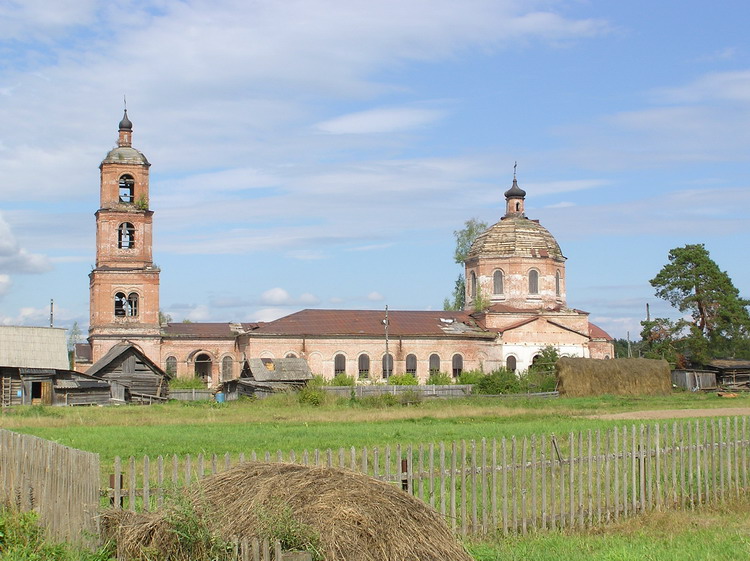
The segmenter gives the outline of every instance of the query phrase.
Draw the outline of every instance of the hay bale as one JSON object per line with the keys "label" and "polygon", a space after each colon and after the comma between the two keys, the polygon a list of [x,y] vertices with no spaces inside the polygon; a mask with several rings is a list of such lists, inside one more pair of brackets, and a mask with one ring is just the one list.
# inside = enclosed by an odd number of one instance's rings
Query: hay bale
{"label": "hay bale", "polygon": [[[223,539],[239,538],[268,537],[269,526],[292,525],[307,538],[314,537],[310,544],[327,561],[471,561],[471,557],[458,542],[438,512],[423,502],[395,486],[356,472],[334,468],[310,467],[293,464],[247,462],[203,480],[188,491],[187,498],[204,524]],[[108,535],[116,541],[119,550],[127,555],[138,552],[140,548],[173,547],[173,537],[162,534],[175,532],[153,518],[168,519],[167,513],[143,515],[110,511],[103,523]]]}
{"label": "hay bale", "polygon": [[665,395],[670,393],[672,388],[670,367],[668,361],[638,358],[628,358],[607,360],[563,357],[556,362],[556,370],[560,395],[574,397],[591,396],[608,394],[613,395]]}

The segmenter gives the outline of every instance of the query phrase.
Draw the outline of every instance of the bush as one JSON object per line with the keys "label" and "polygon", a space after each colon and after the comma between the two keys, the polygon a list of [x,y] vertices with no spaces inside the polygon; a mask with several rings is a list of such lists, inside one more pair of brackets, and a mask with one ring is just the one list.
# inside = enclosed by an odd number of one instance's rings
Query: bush
{"label": "bush", "polygon": [[508,393],[521,393],[521,388],[520,381],[514,372],[502,368],[494,371],[480,380],[475,386],[475,392],[481,394],[496,395]]}
{"label": "bush", "polygon": [[380,409],[394,406],[400,403],[395,395],[388,393],[375,396],[367,396],[357,399],[356,402],[363,407]]}
{"label": "bush", "polygon": [[419,405],[422,403],[423,399],[421,392],[413,390],[409,390],[404,392],[399,395],[399,400],[401,404],[405,406],[412,405]]}
{"label": "bush", "polygon": [[313,375],[312,379],[308,380],[306,387],[313,388],[321,388],[327,384],[326,379],[321,375]]}
{"label": "bush", "polygon": [[207,389],[207,383],[200,377],[180,378],[176,378],[176,377],[169,380],[168,384],[169,388],[174,390],[183,389]]}
{"label": "bush", "polygon": [[304,405],[319,406],[325,402],[326,396],[325,391],[318,387],[308,385],[301,390],[298,395],[298,399],[299,403]]}
{"label": "bush", "polygon": [[405,386],[418,385],[418,382],[415,376],[411,374],[400,374],[396,375],[393,375],[388,378],[387,383],[391,385]]}
{"label": "bush", "polygon": [[453,381],[450,375],[446,373],[442,372],[431,372],[429,377],[427,381],[427,385],[452,385]]}
{"label": "bush", "polygon": [[340,373],[335,375],[333,379],[327,385],[334,386],[355,386],[355,381],[354,377],[346,375],[345,373]]}
{"label": "bush", "polygon": [[557,386],[557,379],[554,372],[548,372],[534,371],[530,369],[530,370],[522,374],[520,378],[521,391],[530,393],[555,391]]}
{"label": "bush", "polygon": [[476,370],[470,370],[468,371],[463,371],[459,376],[457,382],[458,384],[467,385],[472,385],[477,384],[486,376],[483,372]]}

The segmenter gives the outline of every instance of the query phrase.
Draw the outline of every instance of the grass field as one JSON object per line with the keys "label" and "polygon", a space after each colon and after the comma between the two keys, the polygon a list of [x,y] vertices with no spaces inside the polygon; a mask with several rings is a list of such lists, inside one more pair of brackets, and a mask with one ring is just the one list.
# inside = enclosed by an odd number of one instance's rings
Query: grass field
{"label": "grass field", "polygon": [[[404,444],[548,434],[565,434],[571,431],[602,429],[634,422],[596,419],[589,416],[598,414],[653,409],[680,409],[726,407],[728,401],[711,394],[693,394],[680,392],[667,397],[641,398],[617,398],[613,397],[569,399],[485,398],[428,400],[416,406],[368,407],[359,402],[332,399],[320,406],[302,406],[290,395],[259,401],[242,401],[220,404],[209,402],[172,402],[164,405],[72,408],[29,407],[9,409],[0,416],[0,427],[35,435],[72,447],[99,453],[104,465],[110,464],[115,457],[199,454],[248,453],[252,451],[300,450]],[[733,407],[750,406],[750,397],[743,396],[730,401]]]}
{"label": "grass field", "polygon": [[[62,444],[99,453],[105,468],[117,456],[247,453],[255,451],[373,446],[548,434],[637,424],[641,421],[616,421],[591,418],[601,414],[660,409],[707,409],[729,407],[750,407],[748,395],[728,401],[711,394],[694,394],[680,392],[664,398],[619,398],[611,397],[579,399],[480,398],[426,401],[416,406],[377,407],[347,400],[330,399],[318,407],[300,405],[293,396],[279,396],[265,401],[221,403],[173,403],[148,407],[66,408],[32,407],[14,408],[0,413],[0,427],[51,439]],[[750,553],[750,498],[731,503],[684,512],[654,513],[594,531],[572,534],[549,532],[520,537],[487,539],[468,545],[476,561],[535,559],[539,561],[577,559],[640,561],[644,559],[685,561],[749,559]]]}

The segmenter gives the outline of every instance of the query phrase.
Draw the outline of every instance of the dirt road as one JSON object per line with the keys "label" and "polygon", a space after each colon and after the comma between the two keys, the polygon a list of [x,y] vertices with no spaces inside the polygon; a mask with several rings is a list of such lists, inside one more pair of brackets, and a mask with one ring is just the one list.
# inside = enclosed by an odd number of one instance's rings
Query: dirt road
{"label": "dirt road", "polygon": [[725,416],[750,416],[750,408],[746,407],[727,407],[725,408],[691,409],[649,410],[611,414],[593,415],[589,418],[593,418],[611,420],[651,420],[681,418],[712,417]]}

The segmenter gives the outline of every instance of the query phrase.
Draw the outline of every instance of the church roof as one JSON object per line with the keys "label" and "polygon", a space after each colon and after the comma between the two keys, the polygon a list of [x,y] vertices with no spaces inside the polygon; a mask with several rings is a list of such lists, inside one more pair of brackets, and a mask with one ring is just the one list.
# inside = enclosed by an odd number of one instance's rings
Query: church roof
{"label": "church roof", "polygon": [[472,245],[466,259],[481,257],[517,257],[552,258],[559,261],[565,259],[557,242],[550,232],[536,221],[520,216],[507,216],[478,236]]}
{"label": "church roof", "polygon": [[613,337],[608,334],[608,333],[598,326],[592,323],[589,323],[589,334],[592,339],[603,339],[608,341],[612,341]]}
{"label": "church roof", "polygon": [[162,327],[162,332],[165,337],[170,338],[232,338],[241,333],[255,329],[260,324],[256,323],[233,323],[229,322],[215,323],[208,322],[194,323],[169,323]]}
{"label": "church roof", "polygon": [[[320,336],[371,336],[384,337],[385,333],[384,324],[385,310],[318,310],[308,309],[259,325],[252,335]],[[493,338],[493,334],[482,329],[466,311],[404,311],[390,310],[388,314],[389,327],[388,332],[390,337],[407,336],[451,336]]]}
{"label": "church roof", "polygon": [[134,148],[127,146],[118,146],[110,151],[101,163],[130,164],[146,165],[151,166],[144,154]]}

